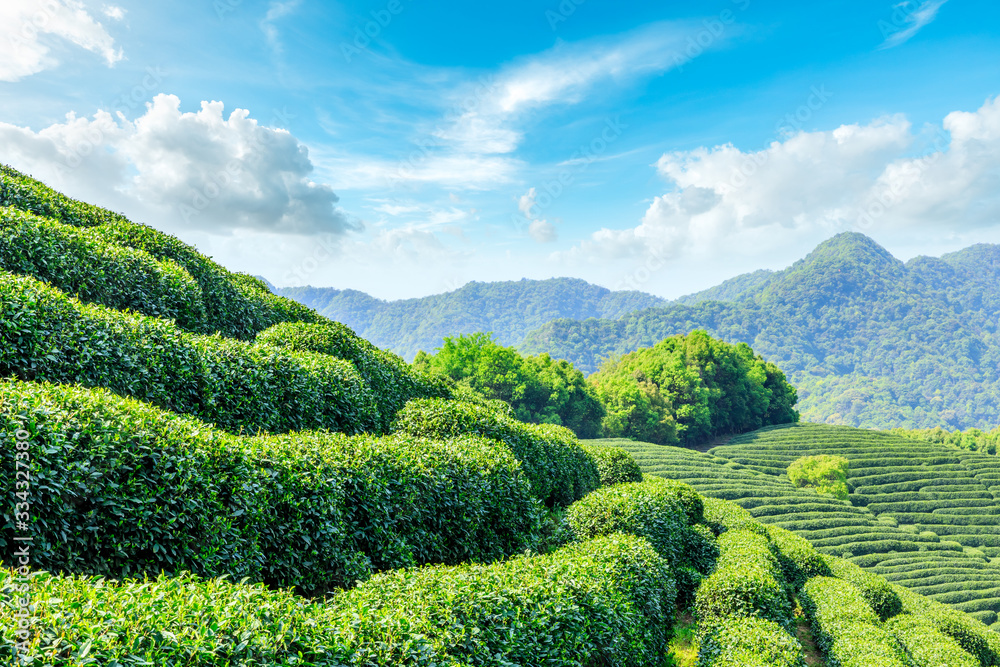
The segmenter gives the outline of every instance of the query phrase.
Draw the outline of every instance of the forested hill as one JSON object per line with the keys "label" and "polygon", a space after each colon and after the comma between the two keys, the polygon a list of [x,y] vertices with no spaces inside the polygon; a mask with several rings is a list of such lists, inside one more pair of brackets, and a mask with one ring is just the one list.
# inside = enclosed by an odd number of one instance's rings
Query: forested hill
{"label": "forested hill", "polygon": [[596,370],[602,358],[651,345],[669,335],[700,329],[729,342],[745,342],[785,371],[799,391],[802,419],[867,427],[991,427],[1000,423],[1000,341],[997,330],[1000,313],[1000,245],[977,245],[939,258],[919,257],[904,264],[866,236],[845,232],[821,244],[808,256],[783,271],[748,274],[701,294],[721,300],[694,302],[698,295],[674,303],[629,314],[619,319],[555,320],[528,334],[520,349],[526,353],[550,352],[554,357],[567,359],[586,373]]}
{"label": "forested hill", "polygon": [[310,287],[272,288],[275,293],[295,300],[317,311],[322,315],[345,324],[378,346],[388,348],[411,360],[419,350],[431,351],[441,345],[444,337],[491,330],[502,345],[518,345],[529,331],[558,318],[602,318],[612,321],[629,312],[667,303],[665,299],[637,291],[612,291],[579,279],[556,278],[547,280],[527,280],[500,282],[471,282],[453,292],[406,300],[382,301],[360,291]]}

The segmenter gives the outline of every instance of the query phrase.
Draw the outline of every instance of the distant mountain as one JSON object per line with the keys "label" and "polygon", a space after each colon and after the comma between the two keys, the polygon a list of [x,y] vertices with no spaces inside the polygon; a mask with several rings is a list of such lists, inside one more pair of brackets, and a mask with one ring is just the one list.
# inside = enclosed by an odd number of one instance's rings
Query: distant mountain
{"label": "distant mountain", "polygon": [[384,301],[359,291],[311,287],[270,288],[277,294],[296,300],[329,318],[342,322],[378,346],[389,348],[411,361],[420,349],[430,352],[441,345],[444,337],[491,330],[502,345],[519,345],[528,332],[558,318],[601,318],[613,321],[630,312],[668,303],[665,299],[637,291],[612,291],[572,277],[546,280],[526,280],[488,283],[471,282],[452,292],[408,300]]}
{"label": "distant mountain", "polygon": [[781,366],[799,390],[802,419],[867,427],[991,427],[1000,423],[1000,245],[978,245],[939,258],[919,257],[904,264],[863,234],[843,233],[821,244],[809,255],[783,271],[751,273],[674,302],[617,318],[556,319],[529,333],[519,348],[526,353],[550,352],[554,357],[567,359],[586,373],[596,370],[602,358],[648,346],[669,335],[700,328],[729,342],[747,342],[760,354]]}

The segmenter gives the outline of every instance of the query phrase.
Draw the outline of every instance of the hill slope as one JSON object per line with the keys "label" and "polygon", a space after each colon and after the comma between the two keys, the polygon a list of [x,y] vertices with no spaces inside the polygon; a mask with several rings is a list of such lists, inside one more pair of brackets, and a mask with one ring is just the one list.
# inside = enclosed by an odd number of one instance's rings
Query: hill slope
{"label": "hill slope", "polygon": [[[786,528],[805,538],[823,553],[844,557],[907,588],[971,614],[1000,631],[1000,507],[1000,474],[995,472],[995,457],[866,430],[810,424],[765,429],[738,437],[705,453],[686,449],[619,440],[604,441],[631,452],[645,473],[688,482],[704,495],[734,501],[761,522]],[[849,502],[792,486],[784,473],[789,463],[800,457],[815,454],[835,454],[848,458],[851,464],[849,481],[854,488]]]}
{"label": "hill slope", "polygon": [[384,302],[360,291],[310,287],[273,288],[275,293],[298,301],[326,317],[343,323],[378,346],[389,348],[410,361],[420,349],[429,352],[441,345],[443,337],[491,330],[502,345],[518,345],[529,331],[557,318],[604,318],[614,320],[629,312],[667,303],[665,299],[634,291],[613,291],[573,278],[555,278],[547,280],[526,280],[489,283],[471,282],[454,291],[420,298]]}
{"label": "hill slope", "polygon": [[939,258],[919,257],[904,264],[863,234],[844,233],[825,242],[803,260],[780,272],[748,274],[704,294],[728,301],[710,301],[669,304],[626,315],[620,319],[555,320],[528,334],[519,348],[526,353],[549,352],[553,357],[567,359],[586,373],[596,370],[602,358],[653,344],[665,337],[699,328],[728,342],[745,342],[781,367],[799,390],[799,408],[805,420],[869,427],[986,427],[1000,422],[1000,340],[996,334],[1000,309],[1000,246],[978,245]]}

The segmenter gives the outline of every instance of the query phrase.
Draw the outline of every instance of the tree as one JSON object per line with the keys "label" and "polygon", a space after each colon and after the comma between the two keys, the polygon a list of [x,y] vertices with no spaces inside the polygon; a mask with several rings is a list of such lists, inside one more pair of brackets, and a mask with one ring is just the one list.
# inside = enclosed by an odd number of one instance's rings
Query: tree
{"label": "tree", "polygon": [[489,333],[473,333],[445,339],[442,345],[433,356],[420,351],[412,364],[419,369],[448,376],[488,399],[500,399],[510,404],[518,420],[534,423],[548,423],[566,426],[583,438],[599,437],[604,409],[593,388],[587,384],[583,375],[568,362],[554,360],[547,354],[523,358],[514,348],[501,346]]}

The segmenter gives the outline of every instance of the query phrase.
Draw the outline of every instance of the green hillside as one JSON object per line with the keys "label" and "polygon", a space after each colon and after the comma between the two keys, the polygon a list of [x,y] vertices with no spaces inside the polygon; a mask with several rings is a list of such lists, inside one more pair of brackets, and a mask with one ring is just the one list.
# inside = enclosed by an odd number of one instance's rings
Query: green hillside
{"label": "green hillside", "polygon": [[[0,472],[9,490],[0,518],[0,663],[22,665],[138,667],[473,665],[680,666],[693,645],[699,667],[840,665],[844,667],[1000,666],[1000,636],[974,617],[890,583],[778,526],[764,524],[738,505],[704,495],[685,482],[642,474],[635,459],[621,448],[582,443],[564,426],[520,423],[507,403],[478,396],[446,380],[424,374],[340,324],[268,293],[257,279],[230,273],[171,237],[107,211],[70,200],[9,168],[0,172],[0,237],[0,435],[6,444]],[[987,565],[986,552],[899,529],[901,551],[942,553]],[[782,485],[761,471],[712,457],[717,469],[738,471],[765,504]],[[961,494],[964,540],[987,506]],[[839,515],[825,498],[809,507],[822,518]],[[988,484],[990,473],[978,469],[959,485]],[[739,382],[719,396],[739,400]],[[797,499],[816,497],[783,484]],[[745,436],[748,445],[772,431]]]}
{"label": "green hillside", "polygon": [[978,245],[939,258],[919,257],[904,264],[862,234],[844,233],[822,243],[813,253],[781,272],[749,274],[701,295],[721,300],[668,305],[625,315],[619,319],[555,320],[528,334],[519,349],[530,355],[544,350],[556,358],[566,359],[585,372],[596,371],[602,359],[652,345],[667,336],[699,329],[729,342],[744,342],[782,368],[799,391],[799,409],[804,420],[874,428],[992,427],[1000,422],[1000,343],[997,326],[1000,309],[1000,246]]}
{"label": "green hillside", "polygon": [[518,345],[529,331],[558,318],[606,318],[614,320],[636,310],[667,303],[665,299],[634,291],[611,291],[579,279],[556,278],[547,280],[526,280],[489,283],[471,282],[452,292],[419,298],[385,302],[358,291],[311,287],[272,288],[276,293],[304,304],[326,317],[343,323],[378,346],[385,347],[410,360],[421,350],[428,352],[440,347],[445,336],[491,331],[502,345]]}
{"label": "green hillside", "polygon": [[[705,453],[685,449],[618,440],[606,441],[632,453],[645,473],[687,482],[706,495],[736,502],[762,522],[790,530],[810,541],[822,553],[843,557],[908,588],[973,615],[997,629],[1000,604],[1000,477],[995,457],[872,431],[812,424],[799,424],[765,429],[738,437]],[[849,483],[852,488],[848,502],[791,485],[785,473],[789,464],[803,455],[836,454],[850,461]]]}

